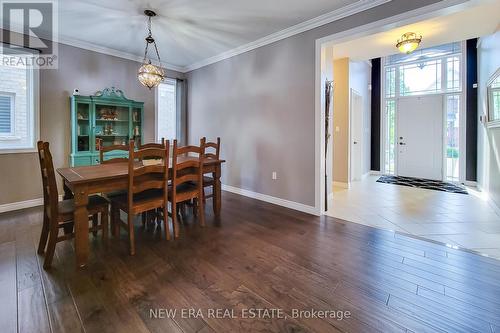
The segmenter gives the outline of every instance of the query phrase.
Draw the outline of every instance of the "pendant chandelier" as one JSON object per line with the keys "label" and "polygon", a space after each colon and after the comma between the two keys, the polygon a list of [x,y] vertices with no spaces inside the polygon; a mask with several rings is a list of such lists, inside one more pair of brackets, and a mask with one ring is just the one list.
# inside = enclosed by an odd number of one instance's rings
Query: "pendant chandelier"
{"label": "pendant chandelier", "polygon": [[[146,42],[146,46],[144,56],[143,63],[138,72],[138,79],[141,84],[151,89],[157,86],[162,82],[165,77],[165,71],[161,66],[161,62],[160,57],[157,46],[155,40],[152,36],[151,27],[151,21],[152,17],[157,16],[155,12],[151,10],[145,10],[144,13],[148,18],[148,36],[145,38]],[[159,65],[157,66],[152,63],[151,58],[148,58],[148,51],[150,44],[153,44],[157,59]]]}

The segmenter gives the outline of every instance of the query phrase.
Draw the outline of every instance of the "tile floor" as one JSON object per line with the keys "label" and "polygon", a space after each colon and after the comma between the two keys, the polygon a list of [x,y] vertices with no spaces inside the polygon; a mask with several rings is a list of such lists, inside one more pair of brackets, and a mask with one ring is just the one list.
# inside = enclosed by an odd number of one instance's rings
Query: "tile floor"
{"label": "tile floor", "polygon": [[469,195],[451,193],[379,183],[375,182],[379,176],[368,176],[362,181],[352,183],[349,189],[334,187],[333,200],[329,200],[329,210],[327,215],[353,222],[414,235],[440,242],[473,250],[482,254],[500,259],[500,216],[497,209],[479,193],[469,190]]}

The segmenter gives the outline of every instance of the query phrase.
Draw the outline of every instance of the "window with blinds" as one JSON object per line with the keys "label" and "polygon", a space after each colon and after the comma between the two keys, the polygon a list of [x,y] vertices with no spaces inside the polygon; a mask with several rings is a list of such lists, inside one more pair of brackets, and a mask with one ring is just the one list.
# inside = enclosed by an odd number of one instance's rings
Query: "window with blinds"
{"label": "window with blinds", "polygon": [[[36,145],[39,135],[39,75],[38,70],[29,65],[29,63],[25,61],[26,57],[33,56],[29,50],[19,49],[17,55],[9,54],[9,59],[15,61],[0,61],[0,154],[24,153],[36,151]],[[0,53],[0,60],[3,59]]]}
{"label": "window with blinds", "polygon": [[7,135],[12,133],[12,125],[13,115],[14,107],[13,109],[14,101],[14,96],[0,92],[0,135]]}

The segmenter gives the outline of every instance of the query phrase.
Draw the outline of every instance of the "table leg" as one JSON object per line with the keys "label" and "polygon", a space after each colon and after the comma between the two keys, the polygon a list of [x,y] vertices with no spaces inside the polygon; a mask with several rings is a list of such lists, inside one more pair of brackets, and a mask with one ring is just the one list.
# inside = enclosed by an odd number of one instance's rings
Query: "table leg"
{"label": "table leg", "polygon": [[[69,187],[67,186],[66,182],[63,182],[63,186],[64,194],[63,199],[66,200],[73,199],[74,197],[73,193]],[[71,225],[67,225],[63,227],[65,235],[66,234],[69,234],[73,232],[73,228]]]}
{"label": "table leg", "polygon": [[65,181],[63,184],[64,195],[63,198],[64,200],[73,199],[74,197],[73,193],[69,187],[67,185]]}
{"label": "table leg", "polygon": [[75,205],[74,220],[75,242],[76,261],[77,267],[84,267],[87,263],[89,251],[89,239],[88,216],[87,203],[88,205],[88,194],[86,186],[81,186],[79,187],[75,187],[74,199]]}
{"label": "table leg", "polygon": [[215,169],[214,177],[213,198],[213,209],[215,216],[219,216],[220,215],[221,207],[221,180],[220,182],[221,174],[221,166],[217,165]]}

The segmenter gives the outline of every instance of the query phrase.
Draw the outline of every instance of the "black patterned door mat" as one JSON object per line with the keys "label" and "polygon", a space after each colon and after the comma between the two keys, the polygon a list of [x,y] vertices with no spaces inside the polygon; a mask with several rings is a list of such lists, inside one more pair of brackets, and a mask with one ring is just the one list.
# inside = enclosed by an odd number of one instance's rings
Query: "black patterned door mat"
{"label": "black patterned door mat", "polygon": [[401,185],[403,186],[420,188],[434,190],[446,192],[464,194],[468,194],[467,190],[463,187],[450,183],[440,181],[432,180],[417,178],[394,176],[381,176],[376,182],[391,184]]}

